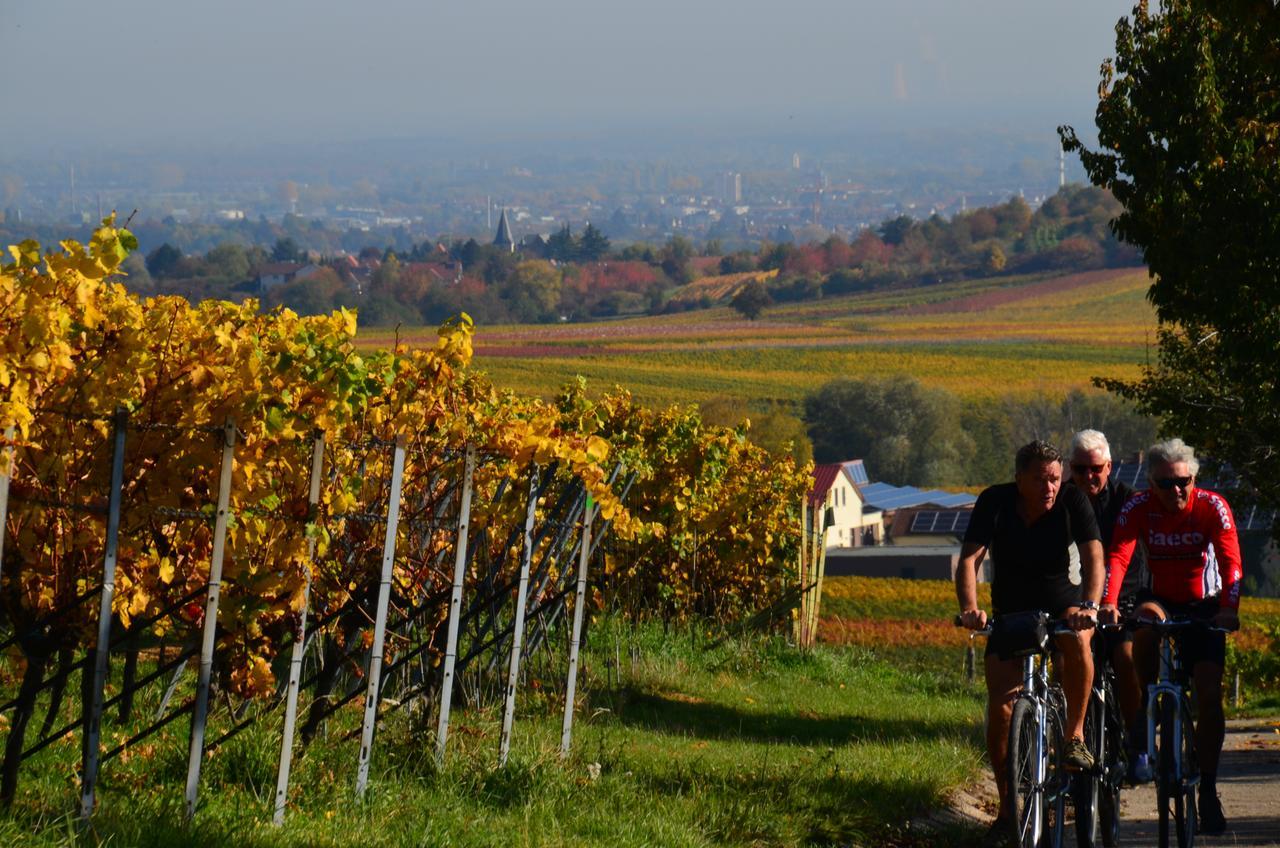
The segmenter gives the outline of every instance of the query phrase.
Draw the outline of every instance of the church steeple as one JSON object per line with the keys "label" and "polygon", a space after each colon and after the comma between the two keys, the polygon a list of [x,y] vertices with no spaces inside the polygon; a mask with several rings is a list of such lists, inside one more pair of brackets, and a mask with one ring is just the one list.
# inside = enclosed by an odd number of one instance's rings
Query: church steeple
{"label": "church steeple", "polygon": [[512,253],[515,249],[515,244],[509,223],[505,206],[502,211],[493,243],[495,245],[506,249]]}

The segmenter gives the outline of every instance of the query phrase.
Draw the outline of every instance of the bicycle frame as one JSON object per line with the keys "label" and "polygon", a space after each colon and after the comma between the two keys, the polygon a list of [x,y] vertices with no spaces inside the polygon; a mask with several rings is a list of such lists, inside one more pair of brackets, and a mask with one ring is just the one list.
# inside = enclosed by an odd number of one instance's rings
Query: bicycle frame
{"label": "bicycle frame", "polygon": [[1051,694],[1046,657],[1042,652],[1023,657],[1023,681],[1018,697],[1030,696],[1033,703],[1036,726],[1039,730],[1034,739],[1033,750],[1035,761],[1033,794],[1031,800],[1032,843],[1039,845],[1042,837],[1045,808],[1048,799],[1048,755],[1044,730],[1047,722],[1047,711]]}
{"label": "bicycle frame", "polygon": [[[1059,731],[1065,722],[1065,699],[1059,687],[1050,681],[1048,658],[1053,649],[1051,640],[1056,636],[1074,631],[1060,621],[1049,628],[1050,642],[1040,650],[1022,656],[1022,682],[1015,701],[1014,719],[1010,726],[1009,757],[1014,757],[1014,736],[1018,730],[1016,719],[1018,702],[1025,701],[1031,705],[1036,731],[1031,741],[1032,766],[1027,804],[1029,815],[1017,816],[1029,826],[1029,833],[1016,833],[1021,844],[1041,845],[1046,831],[1047,813],[1053,805],[1057,812],[1052,827],[1054,835],[1050,842],[1054,847],[1060,844],[1063,825],[1063,810],[1071,783],[1067,773],[1052,764],[1047,729],[1050,721],[1049,710],[1056,712]],[[990,626],[972,632],[973,636],[990,636],[992,631]],[[1009,789],[1011,795],[1019,791],[1011,782]],[[1021,823],[1015,822],[1015,832]]]}
{"label": "bicycle frame", "polygon": [[[1156,682],[1148,686],[1147,723],[1147,751],[1153,753],[1157,751],[1158,711],[1162,700],[1161,695],[1172,698],[1177,707],[1172,711],[1173,719],[1172,735],[1173,745],[1174,779],[1180,782],[1184,779],[1184,764],[1182,760],[1183,734],[1186,730],[1182,722],[1182,704],[1188,697],[1180,662],[1175,649],[1171,626],[1160,627],[1159,671]],[[1194,786],[1199,782],[1198,773],[1190,778],[1189,785]]]}

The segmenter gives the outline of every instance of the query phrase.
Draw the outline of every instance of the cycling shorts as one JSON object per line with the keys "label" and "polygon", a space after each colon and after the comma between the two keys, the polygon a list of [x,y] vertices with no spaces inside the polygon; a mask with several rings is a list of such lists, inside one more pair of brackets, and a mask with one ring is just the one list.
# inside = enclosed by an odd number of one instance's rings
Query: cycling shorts
{"label": "cycling shorts", "polygon": [[[1026,646],[1022,636],[1014,632],[1004,630],[997,624],[987,639],[984,656],[996,655],[1002,662],[1019,658]],[[1079,606],[1080,601],[1078,596],[1058,599],[1054,605],[1042,608],[1051,615],[1051,620],[1061,619],[1069,608]],[[1001,619],[1013,619],[1033,610],[1020,610],[1007,612],[1002,610],[996,616],[997,622]]]}
{"label": "cycling shorts", "polygon": [[1182,667],[1190,672],[1199,662],[1209,662],[1224,668],[1225,660],[1226,633],[1211,631],[1209,625],[1213,618],[1222,608],[1218,596],[1183,603],[1168,602],[1158,597],[1148,589],[1144,588],[1135,593],[1138,605],[1149,602],[1160,606],[1168,617],[1189,617],[1203,623],[1203,626],[1190,627],[1176,634],[1175,639]]}

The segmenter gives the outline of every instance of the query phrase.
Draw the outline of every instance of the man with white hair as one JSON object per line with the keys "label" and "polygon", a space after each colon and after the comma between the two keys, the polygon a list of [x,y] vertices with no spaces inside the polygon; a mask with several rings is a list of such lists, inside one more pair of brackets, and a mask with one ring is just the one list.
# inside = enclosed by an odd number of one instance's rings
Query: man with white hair
{"label": "man with white hair", "polygon": [[[1116,604],[1133,551],[1140,541],[1147,549],[1151,588],[1139,591],[1137,616],[1164,619],[1170,616],[1189,616],[1220,628],[1237,629],[1242,569],[1236,526],[1230,507],[1219,494],[1194,486],[1199,464],[1192,448],[1176,437],[1153,445],[1147,453],[1150,488],[1131,497],[1120,513],[1108,555],[1108,578],[1098,619],[1104,623],[1118,619]],[[1227,826],[1216,792],[1217,770],[1225,732],[1222,680],[1225,658],[1225,636],[1206,627],[1189,629],[1179,636],[1179,652],[1185,666],[1190,668],[1198,707],[1195,735],[1200,769],[1199,816],[1201,833],[1221,834]],[[1143,683],[1149,684],[1155,677],[1159,645],[1155,633],[1146,628],[1135,635],[1134,658]],[[1132,692],[1122,705],[1137,702]],[[1131,727],[1137,716],[1125,715]]]}
{"label": "man with white hair", "polygon": [[[1115,527],[1122,508],[1136,490],[1112,475],[1112,455],[1107,437],[1099,430],[1088,429],[1076,432],[1071,442],[1069,457],[1070,484],[1086,495],[1096,518],[1104,549],[1110,548]],[[1114,671],[1125,683],[1117,688],[1123,714],[1141,717],[1141,689],[1133,657],[1132,633],[1126,629],[1119,634],[1105,634]],[[1136,546],[1121,588],[1118,604],[1121,609],[1133,609],[1137,591],[1147,583],[1146,554],[1143,546]],[[1145,754],[1130,750],[1129,760],[1133,778],[1138,781],[1150,780],[1151,775]],[[1136,738],[1135,728],[1130,728],[1131,738]]]}

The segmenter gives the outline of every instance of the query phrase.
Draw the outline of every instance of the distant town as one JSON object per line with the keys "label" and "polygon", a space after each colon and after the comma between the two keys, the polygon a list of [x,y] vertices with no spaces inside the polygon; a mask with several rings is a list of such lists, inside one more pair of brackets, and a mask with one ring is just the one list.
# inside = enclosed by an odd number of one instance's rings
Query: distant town
{"label": "distant town", "polygon": [[344,238],[311,244],[291,233],[304,247],[331,253],[377,244],[401,250],[419,241],[491,238],[504,208],[516,240],[592,224],[616,243],[661,243],[679,235],[697,242],[714,239],[729,250],[755,247],[766,241],[818,242],[834,234],[847,240],[886,219],[904,215],[921,220],[999,203],[1018,195],[1033,209],[1070,179],[1079,180],[1078,166],[1061,158],[1052,129],[1031,134],[872,136],[804,143],[791,138],[767,143],[729,140],[692,152],[568,148],[562,151],[493,149],[492,156],[464,156],[455,148],[439,154],[405,145],[309,155],[207,156],[68,157],[62,161],[0,163],[0,223],[8,236],[45,224],[88,226],[113,209],[124,215],[138,209],[134,224],[146,252],[167,241],[187,252],[204,252],[221,233],[241,242],[254,237],[249,224],[299,219],[296,228],[344,233]]}

